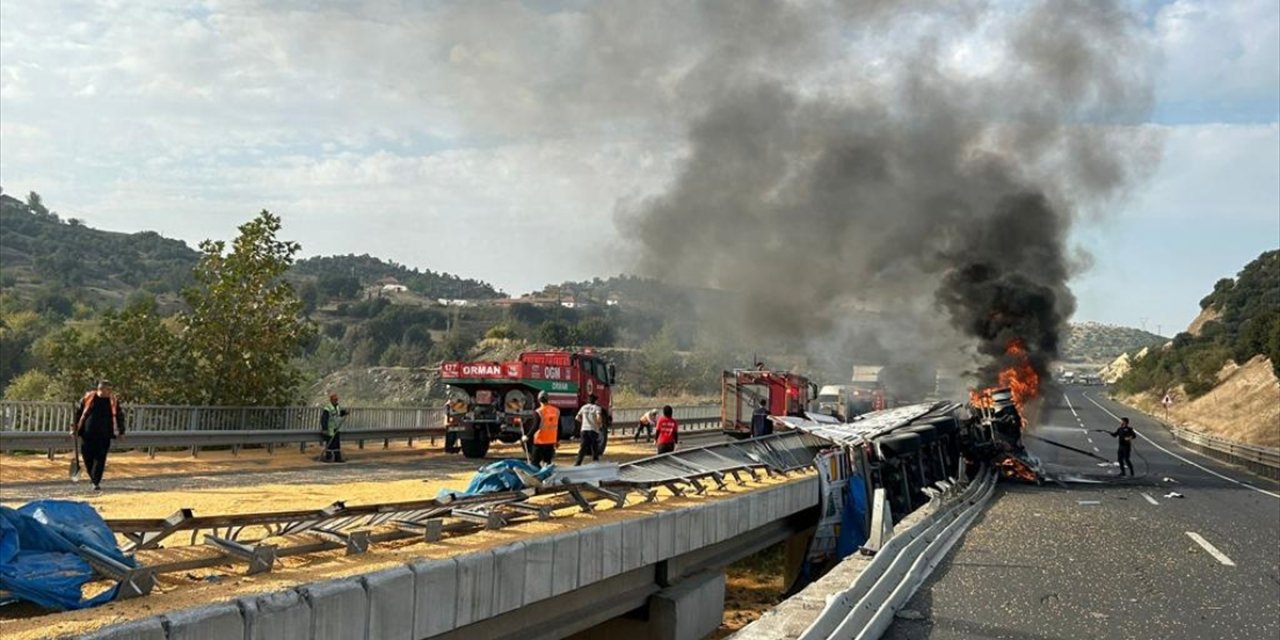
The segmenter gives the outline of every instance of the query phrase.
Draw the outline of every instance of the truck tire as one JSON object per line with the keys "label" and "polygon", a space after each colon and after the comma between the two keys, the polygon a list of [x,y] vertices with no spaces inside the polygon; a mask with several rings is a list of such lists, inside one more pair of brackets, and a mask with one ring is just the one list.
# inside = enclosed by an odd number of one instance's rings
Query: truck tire
{"label": "truck tire", "polygon": [[461,447],[464,457],[471,459],[480,459],[485,457],[489,449],[490,443],[490,439],[487,432],[481,431],[475,433],[473,438],[461,440]]}

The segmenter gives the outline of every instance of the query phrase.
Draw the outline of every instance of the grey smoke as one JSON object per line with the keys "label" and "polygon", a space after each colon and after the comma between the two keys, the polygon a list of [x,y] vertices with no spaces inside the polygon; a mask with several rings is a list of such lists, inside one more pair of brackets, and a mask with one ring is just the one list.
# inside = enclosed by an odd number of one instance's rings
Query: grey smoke
{"label": "grey smoke", "polygon": [[[1158,144],[1138,127],[1151,106],[1151,56],[1138,19],[1116,3],[1054,0],[1009,8],[981,2],[955,3],[735,3],[735,22],[765,30],[740,39],[715,33],[721,45],[693,66],[684,81],[698,83],[688,104],[687,157],[667,190],[618,211],[619,227],[639,240],[639,271],[667,281],[739,291],[749,300],[744,322],[759,337],[799,334],[817,350],[861,349],[873,356],[950,361],[977,352],[979,365],[989,369],[1015,337],[1024,342],[1043,373],[1076,306],[1068,285],[1076,260],[1067,240],[1074,218],[1103,210],[1146,172]],[[850,326],[857,308],[874,308],[883,320],[871,328]],[[777,71],[805,67],[835,69],[796,81]]]}

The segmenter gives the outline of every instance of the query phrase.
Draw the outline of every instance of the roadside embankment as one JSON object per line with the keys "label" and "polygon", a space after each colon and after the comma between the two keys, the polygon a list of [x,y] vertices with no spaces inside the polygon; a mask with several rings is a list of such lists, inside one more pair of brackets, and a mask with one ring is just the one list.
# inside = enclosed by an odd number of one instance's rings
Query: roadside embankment
{"label": "roadside embankment", "polygon": [[1280,447],[1280,380],[1276,377],[1271,361],[1262,356],[1258,356],[1241,365],[1229,363],[1219,372],[1219,384],[1208,393],[1191,400],[1180,387],[1169,392],[1173,403],[1167,410],[1162,404],[1163,394],[1157,391],[1129,395],[1115,394],[1114,399],[1158,418],[1172,425],[1243,443],[1267,447]]}

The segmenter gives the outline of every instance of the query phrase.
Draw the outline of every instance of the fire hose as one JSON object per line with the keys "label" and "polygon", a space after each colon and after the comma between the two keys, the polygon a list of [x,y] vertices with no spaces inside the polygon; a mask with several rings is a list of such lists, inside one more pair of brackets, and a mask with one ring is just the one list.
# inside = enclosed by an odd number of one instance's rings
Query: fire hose
{"label": "fire hose", "polygon": [[[1097,454],[1067,445],[1039,436],[1029,434],[1025,434],[1023,438],[1029,438],[1057,447],[1079,453],[1104,462],[1112,463],[1112,461]],[[1141,477],[1145,477],[1149,471],[1149,464],[1145,458],[1140,453],[1134,452],[1134,454],[1142,460],[1144,464],[1144,472]],[[1107,432],[1100,430],[1105,433]]]}

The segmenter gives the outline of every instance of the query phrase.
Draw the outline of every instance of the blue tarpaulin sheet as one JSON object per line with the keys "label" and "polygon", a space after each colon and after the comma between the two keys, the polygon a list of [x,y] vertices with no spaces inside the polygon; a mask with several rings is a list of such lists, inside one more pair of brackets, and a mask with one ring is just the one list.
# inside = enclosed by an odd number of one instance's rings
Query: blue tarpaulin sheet
{"label": "blue tarpaulin sheet", "polygon": [[849,478],[848,488],[845,495],[846,501],[842,514],[842,525],[840,534],[837,544],[837,557],[842,559],[850,555],[865,543],[869,537],[866,528],[868,515],[865,480],[862,476],[855,475]]}
{"label": "blue tarpaulin sheet", "polygon": [[96,578],[91,566],[77,554],[77,549],[82,546],[90,547],[131,567],[137,564],[119,550],[114,535],[93,507],[83,502],[52,500],[42,500],[29,503],[17,509],[0,506],[0,589],[10,595],[2,604],[18,600],[31,602],[44,607],[63,610],[92,607],[111,600],[115,595],[115,587],[90,599],[83,599],[81,593],[82,586]]}
{"label": "blue tarpaulin sheet", "polygon": [[544,480],[554,473],[555,465],[549,465],[540,469],[524,461],[516,459],[505,459],[481,467],[473,477],[466,490],[462,492],[453,491],[446,489],[440,491],[439,497],[451,496],[462,497],[524,489],[524,483],[514,470],[518,469],[539,480]]}

